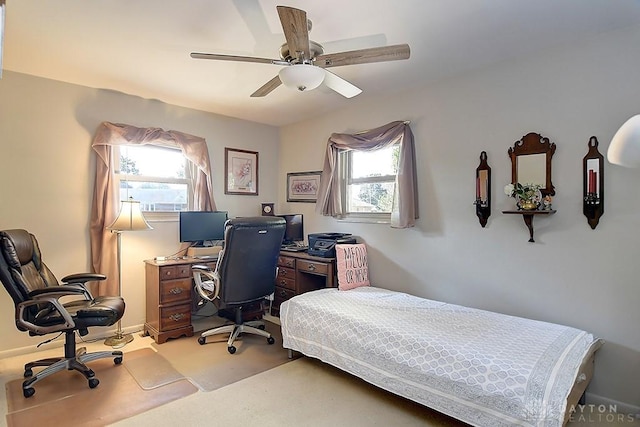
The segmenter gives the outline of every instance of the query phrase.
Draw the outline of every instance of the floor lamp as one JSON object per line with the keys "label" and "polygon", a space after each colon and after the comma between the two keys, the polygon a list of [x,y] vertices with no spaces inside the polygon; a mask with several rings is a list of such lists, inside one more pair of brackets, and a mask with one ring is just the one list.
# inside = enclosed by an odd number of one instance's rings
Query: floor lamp
{"label": "floor lamp", "polygon": [[[139,201],[134,201],[131,196],[128,200],[122,201],[120,211],[116,220],[106,228],[117,235],[117,254],[118,276],[118,295],[122,295],[121,234],[125,231],[136,231],[153,229],[145,219],[141,210]],[[117,331],[115,335],[107,338],[103,344],[114,347],[121,347],[134,340],[131,334],[123,334],[121,326],[121,320],[117,321]]]}

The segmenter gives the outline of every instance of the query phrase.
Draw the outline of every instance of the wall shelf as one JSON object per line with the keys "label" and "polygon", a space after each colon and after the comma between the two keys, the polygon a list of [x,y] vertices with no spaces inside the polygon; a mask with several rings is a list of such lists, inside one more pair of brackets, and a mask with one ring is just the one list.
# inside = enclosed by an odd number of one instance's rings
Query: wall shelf
{"label": "wall shelf", "polygon": [[534,238],[534,234],[533,219],[535,215],[551,215],[556,213],[556,210],[551,209],[547,210],[510,210],[502,211],[503,214],[515,214],[522,215],[525,223],[529,231],[530,235],[529,242],[535,242]]}

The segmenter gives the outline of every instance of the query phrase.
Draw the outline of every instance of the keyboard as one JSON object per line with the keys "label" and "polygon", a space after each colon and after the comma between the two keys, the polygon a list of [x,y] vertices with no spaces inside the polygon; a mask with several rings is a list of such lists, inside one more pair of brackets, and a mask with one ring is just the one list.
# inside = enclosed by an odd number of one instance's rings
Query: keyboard
{"label": "keyboard", "polygon": [[296,252],[303,252],[308,250],[308,246],[281,246],[281,251]]}
{"label": "keyboard", "polygon": [[206,260],[217,260],[218,258],[218,256],[216,255],[201,255],[199,256],[194,256],[193,258],[197,259]]}

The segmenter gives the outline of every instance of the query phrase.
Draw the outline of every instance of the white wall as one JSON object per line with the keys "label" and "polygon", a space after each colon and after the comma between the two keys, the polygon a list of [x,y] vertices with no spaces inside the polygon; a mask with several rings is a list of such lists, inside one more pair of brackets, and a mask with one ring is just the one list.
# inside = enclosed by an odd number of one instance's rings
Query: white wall
{"label": "white wall", "polygon": [[[568,325],[587,330],[607,341],[598,355],[595,375],[589,393],[633,405],[640,405],[640,269],[636,260],[639,254],[640,220],[640,171],[605,164],[605,213],[595,231],[590,228],[582,212],[582,161],[592,134],[598,138],[603,155],[616,128],[639,111],[640,28],[600,36],[573,48],[545,52],[533,57],[503,63],[387,99],[373,100],[355,98],[349,109],[283,128],[279,180],[283,187],[287,172],[322,169],[327,138],[334,132],[351,132],[373,128],[395,120],[410,120],[416,143],[421,217],[413,229],[393,230],[383,225],[345,223],[314,214],[315,204],[287,203],[284,193],[279,196],[283,210],[304,212],[306,232],[349,231],[367,243],[370,253],[370,273],[373,284],[438,300]],[[506,150],[528,132],[538,132],[557,144],[552,175],[557,194],[554,200],[555,216],[534,219],[536,243],[528,243],[528,232],[521,216],[501,214],[502,209],[512,208],[514,202],[503,194],[503,187],[511,180],[511,166]],[[481,228],[472,205],[475,195],[475,170],[482,150],[486,151],[492,171],[492,213],[486,228]]]}
{"label": "white wall", "polygon": [[[207,138],[214,170],[214,191],[218,208],[229,210],[231,215],[258,215],[261,202],[276,202],[276,213],[305,213],[305,232],[348,231],[360,236],[370,247],[371,277],[376,284],[435,299],[570,325],[591,331],[607,341],[598,356],[595,378],[589,389],[591,393],[628,404],[640,404],[640,293],[637,240],[640,234],[640,201],[637,196],[640,172],[605,164],[606,211],[598,228],[591,230],[581,212],[582,162],[590,135],[598,136],[603,154],[616,128],[639,110],[640,88],[638,84],[640,29],[601,36],[575,48],[553,51],[454,78],[387,99],[369,100],[365,93],[353,99],[350,108],[314,120],[277,129],[102,90],[90,89],[5,71],[0,83],[0,229],[24,227],[37,234],[48,264],[58,276],[88,269],[88,226],[94,166],[90,145],[93,133],[101,120],[178,130]],[[394,120],[410,120],[416,139],[421,218],[414,229],[393,230],[381,225],[344,223],[314,214],[315,204],[286,202],[286,173],[322,169],[326,141],[331,132],[349,132],[372,128]],[[536,244],[528,243],[528,233],[521,218],[501,214],[501,210],[512,205],[501,190],[511,179],[507,149],[528,132],[539,132],[557,144],[553,167],[556,216],[535,219]],[[177,251],[177,223],[153,223],[154,230],[123,235],[124,266],[125,328],[139,327],[144,321],[143,259]],[[222,158],[225,146],[260,151],[260,196],[224,196]],[[473,210],[475,172],[481,150],[487,151],[492,172],[493,211],[486,228],[481,228]],[[7,294],[0,293],[0,356],[22,347],[32,348],[40,339],[18,332],[13,325],[13,306]]]}
{"label": "white wall", "polygon": [[[213,172],[214,197],[219,210],[228,210],[231,216],[260,215],[260,201],[275,201],[277,197],[277,168],[268,166],[278,163],[278,128],[178,107],[106,90],[97,90],[5,71],[0,82],[0,179],[3,183],[0,192],[0,229],[25,228],[37,236],[46,263],[58,278],[71,273],[89,271],[90,263],[88,232],[95,168],[91,143],[98,124],[103,121],[126,123],[140,127],[157,127],[176,130],[203,137],[207,140]],[[177,221],[169,222],[152,222],[153,231],[123,233],[123,293],[127,306],[122,324],[125,329],[140,329],[145,319],[144,260],[159,255],[171,255],[179,249]],[[240,148],[259,152],[259,196],[224,195],[224,147]],[[32,350],[42,338],[29,337],[15,328],[13,303],[7,293],[0,291],[0,355],[15,352],[24,347]]]}

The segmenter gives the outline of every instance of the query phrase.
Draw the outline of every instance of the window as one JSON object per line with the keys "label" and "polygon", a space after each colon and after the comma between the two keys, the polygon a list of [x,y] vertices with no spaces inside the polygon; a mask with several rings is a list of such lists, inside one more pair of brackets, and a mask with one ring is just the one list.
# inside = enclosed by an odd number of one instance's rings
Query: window
{"label": "window", "polygon": [[397,171],[398,173],[399,144],[395,144],[389,147],[373,151],[356,151],[352,150],[344,152],[340,155],[341,167],[344,177],[341,181],[343,188],[344,205],[346,209],[345,213],[347,217],[370,217],[378,219],[387,219],[392,211]]}
{"label": "window", "polygon": [[114,147],[117,151],[116,159],[117,163],[115,177],[119,180],[120,200],[125,200],[131,197],[141,203],[141,207],[145,214],[162,213],[185,211],[192,209],[192,191],[189,174],[189,162],[179,149],[168,148],[151,145],[123,145]]}

